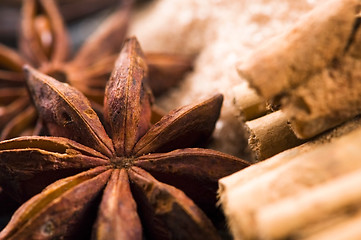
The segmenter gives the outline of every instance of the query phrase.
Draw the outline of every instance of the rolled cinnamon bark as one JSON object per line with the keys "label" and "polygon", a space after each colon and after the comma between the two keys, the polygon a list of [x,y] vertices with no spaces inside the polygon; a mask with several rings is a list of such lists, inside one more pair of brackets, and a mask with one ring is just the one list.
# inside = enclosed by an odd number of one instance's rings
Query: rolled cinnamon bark
{"label": "rolled cinnamon bark", "polygon": [[309,81],[290,93],[290,97],[284,101],[283,108],[285,113],[289,118],[293,129],[298,138],[309,138],[338,125],[343,122],[361,113],[361,61],[348,56],[346,56],[333,66],[327,68],[310,78]]}
{"label": "rolled cinnamon bark", "polygon": [[235,109],[239,116],[242,121],[248,121],[262,116],[266,114],[269,110],[266,103],[264,99],[257,94],[255,90],[249,87],[247,83],[243,83],[236,86],[233,90],[233,94],[234,96],[233,101]]}
{"label": "rolled cinnamon bark", "polygon": [[[312,235],[316,232],[326,229],[332,229],[335,222],[341,222],[347,220],[352,219],[354,214],[361,209],[361,188],[359,187],[361,183],[361,168],[355,171],[335,179],[311,189],[292,196],[259,209],[255,217],[257,223],[259,234],[262,239],[286,239],[296,235],[295,239],[300,239],[308,235]],[[354,235],[352,239],[356,239]]]}
{"label": "rolled cinnamon bark", "polygon": [[301,19],[293,28],[283,34],[272,39],[253,52],[250,57],[240,63],[238,70],[241,76],[245,77],[254,88],[265,98],[270,98],[298,85],[306,81],[309,76],[328,66],[333,59],[341,57],[351,35],[355,21],[355,15],[360,1],[356,0],[331,0],[321,4],[308,14]]}
{"label": "rolled cinnamon bark", "polygon": [[313,232],[311,236],[305,236],[304,240],[319,240],[340,239],[361,239],[361,227],[360,229],[361,222],[361,214],[356,214],[358,215],[349,215],[347,218],[332,225],[332,228],[328,228],[320,230],[314,233]]}
{"label": "rolled cinnamon bark", "polygon": [[[228,224],[235,239],[260,239],[265,234],[260,225],[259,215],[266,207],[290,197],[295,197],[300,194],[308,194],[312,188],[326,184],[340,177],[345,176],[351,172],[361,170],[361,162],[359,158],[361,151],[359,147],[361,139],[361,122],[360,118],[356,118],[314,140],[283,152],[265,161],[259,163],[225,178],[223,178],[219,181],[220,191],[220,202],[227,218]],[[288,233],[287,237],[294,237],[292,228]],[[312,211],[317,215],[317,209]],[[352,134],[348,132],[355,130]]]}
{"label": "rolled cinnamon bark", "polygon": [[250,86],[255,88],[260,95],[268,100],[281,96],[282,108],[289,119],[298,138],[310,138],[347,120],[361,113],[361,69],[360,48],[361,44],[360,15],[361,0],[331,0],[321,4],[303,18],[290,30],[266,43],[254,52],[238,66],[239,74],[248,80]]}
{"label": "rolled cinnamon bark", "polygon": [[272,156],[285,150],[296,146],[304,142],[304,140],[298,139],[293,132],[290,127],[288,123],[286,115],[280,110],[261,117],[245,123],[246,129],[249,135],[248,139],[248,143],[252,153],[256,161],[263,160]]}

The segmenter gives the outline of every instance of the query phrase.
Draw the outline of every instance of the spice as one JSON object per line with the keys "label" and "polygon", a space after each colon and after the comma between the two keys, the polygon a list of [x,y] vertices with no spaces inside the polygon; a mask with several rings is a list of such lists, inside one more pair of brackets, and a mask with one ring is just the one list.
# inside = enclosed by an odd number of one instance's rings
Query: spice
{"label": "spice", "polygon": [[[0,120],[1,140],[21,135],[39,135],[43,129],[40,121],[36,124],[36,113],[34,108],[30,103],[25,84],[25,79],[22,73],[22,66],[26,63],[55,78],[60,81],[68,83],[80,90],[92,101],[93,107],[99,109],[98,104],[103,104],[104,89],[113,67],[116,58],[121,48],[126,32],[130,14],[132,1],[125,1],[124,6],[109,17],[105,21],[86,41],[73,58],[69,61],[69,42],[66,30],[60,14],[54,1],[30,0],[23,3],[19,53],[0,44],[0,83],[1,89],[0,108]],[[149,56],[152,72],[151,81],[165,83],[168,78],[173,79],[171,86],[181,79],[184,73],[191,69],[192,57],[173,56],[165,54],[158,54],[157,58],[167,62],[170,69],[174,69],[160,75],[163,64],[159,65]],[[165,89],[158,90],[159,94]],[[34,125],[37,131],[33,132]]]}
{"label": "spice", "polygon": [[192,56],[172,54],[158,53],[146,53],[146,59],[149,69],[149,75],[150,79],[149,84],[155,96],[161,95],[163,93],[167,90],[177,85],[184,76],[184,74],[192,70],[193,68],[193,61],[194,57]]}
{"label": "spice", "polygon": [[254,161],[260,161],[268,158],[287,149],[294,147],[304,142],[304,140],[297,138],[290,126],[286,115],[280,110],[276,110],[278,106],[273,103],[267,102],[245,83],[242,84],[238,85],[233,89],[234,95],[233,103],[235,109],[238,113],[238,121],[245,131],[243,138],[248,140],[248,149]]}
{"label": "spice", "polygon": [[256,50],[238,66],[239,74],[247,79],[252,87],[256,89],[259,94],[267,100],[277,97],[281,98],[282,108],[287,116],[297,137],[307,139],[334,127],[360,114],[360,72],[360,59],[359,48],[361,40],[360,21],[360,2],[356,0],[339,1],[331,0],[321,4],[304,17],[289,30],[265,43]]}
{"label": "spice", "polygon": [[[71,1],[65,0],[57,0],[62,17],[68,22],[83,18],[112,6],[116,6],[120,2],[117,0],[105,0],[101,1],[87,0],[75,0]],[[20,10],[22,2],[21,0],[2,0],[0,4],[0,20],[1,24],[0,29],[0,42],[6,42],[14,46],[14,44],[18,30]]]}
{"label": "spice", "polygon": [[248,143],[254,157],[256,161],[260,161],[268,158],[287,149],[294,147],[304,142],[304,140],[297,138],[291,129],[289,125],[286,117],[284,113],[280,110],[279,110],[266,115],[253,120],[245,122],[244,125],[247,131],[248,139]]}
{"label": "spice", "polygon": [[[36,178],[35,171],[52,170],[90,168],[92,163],[99,166],[73,176],[59,180],[25,203],[14,215],[12,220],[0,235],[2,238],[61,237],[74,236],[91,205],[105,186],[92,235],[98,239],[131,238],[142,238],[142,225],[147,236],[151,238],[214,239],[219,238],[211,222],[195,203],[203,207],[208,203],[214,204],[218,178],[248,166],[248,163],[235,157],[211,150],[196,148],[187,148],[209,137],[219,116],[223,97],[219,94],[201,103],[180,108],[171,112],[154,125],[150,124],[152,97],[146,83],[148,74],[146,62],[136,39],[130,38],[126,43],[118,59],[106,89],[104,109],[107,133],[86,98],[76,89],[42,74],[27,66],[29,88],[39,113],[53,135],[67,138],[27,137],[5,141],[0,144],[4,146],[0,154],[9,154],[9,157],[1,157],[4,171],[9,171],[1,176],[7,176],[15,171],[16,166],[11,166],[11,161],[3,162],[15,157],[23,151],[32,151],[40,156],[29,158],[27,164],[22,160],[15,176],[31,175]],[[36,141],[54,141],[56,145],[62,145],[63,154],[55,153],[60,149],[50,147],[46,152],[29,145]],[[6,148],[6,144],[15,145],[20,141],[18,149]],[[62,162],[61,156],[75,160]],[[34,169],[21,170],[28,165]],[[50,151],[53,157],[47,157]],[[180,187],[184,192],[174,187]]]}
{"label": "spice", "polygon": [[[359,175],[361,164],[359,160],[359,151],[358,143],[360,136],[360,118],[358,117],[314,139],[294,148],[287,150],[264,161],[224,178],[220,179],[220,200],[234,238],[239,239],[284,239],[291,238],[300,239],[316,237],[319,233],[325,234],[334,231],[345,219],[345,223],[357,216],[353,214],[353,209],[359,209],[359,193],[348,188],[360,183],[357,177],[351,175]],[[326,189],[334,189],[333,193],[329,195]],[[343,228],[345,234],[350,232],[344,228]],[[342,178],[349,178],[343,182]],[[342,189],[342,184],[345,191],[345,195]]]}
{"label": "spice", "polygon": [[243,83],[238,85],[233,88],[233,103],[236,111],[241,121],[249,121],[255,119],[264,115],[270,112],[270,110],[263,98],[258,95],[253,89],[249,87],[247,83]]}
{"label": "spice", "polygon": [[[22,71],[23,64],[27,63],[57,78],[58,80],[70,83],[78,87],[91,98],[100,102],[102,98],[101,91],[101,83],[111,70],[113,61],[110,56],[120,49],[126,31],[127,21],[130,8],[125,8],[120,10],[107,20],[99,29],[83,46],[75,57],[73,61],[68,61],[69,45],[67,33],[60,14],[54,1],[43,1],[32,0],[23,2],[20,37],[19,42],[19,54],[3,45],[0,49],[1,81],[2,89],[6,94],[4,98],[0,103],[3,110],[1,116],[2,129],[1,138],[4,139],[20,135],[27,129],[34,125],[36,118],[35,108],[29,104],[29,98],[26,90],[25,81]],[[118,18],[117,24],[110,18]],[[102,51],[97,51],[101,45]],[[93,45],[94,42],[98,44],[97,46]],[[81,61],[86,58],[88,61]]]}

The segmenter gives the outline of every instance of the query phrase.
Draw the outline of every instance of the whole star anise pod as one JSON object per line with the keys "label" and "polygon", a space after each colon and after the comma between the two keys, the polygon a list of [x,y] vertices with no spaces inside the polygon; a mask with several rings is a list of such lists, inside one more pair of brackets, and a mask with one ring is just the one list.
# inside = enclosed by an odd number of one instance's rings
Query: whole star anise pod
{"label": "whole star anise pod", "polygon": [[[219,178],[230,174],[247,166],[247,162],[232,156],[212,150],[197,148],[188,148],[210,136],[220,113],[223,96],[218,94],[203,102],[193,105],[185,106],[171,112],[154,125],[150,124],[152,97],[147,85],[148,70],[143,54],[136,39],[132,38],[125,43],[106,88],[104,107],[104,113],[107,126],[104,128],[85,96],[74,88],[45,75],[27,66],[29,88],[39,113],[52,134],[60,137],[22,137],[0,142],[0,181],[8,183],[5,187],[20,190],[22,185],[43,181],[49,176],[60,175],[72,171],[81,173],[57,181],[29,200],[16,211],[8,225],[0,234],[0,239],[37,239],[74,238],[86,232],[92,232],[92,239],[142,239],[142,234],[151,239],[219,239],[217,232],[210,221],[196,203],[207,208],[207,203],[214,204],[216,198],[217,182]],[[89,212],[95,207],[97,214],[92,229],[86,230],[92,222],[86,224],[95,214]],[[97,200],[102,193],[100,204]]]}
{"label": "whole star anise pod", "polygon": [[69,61],[69,38],[62,19],[54,0],[23,0],[21,27],[19,43],[19,53],[3,45],[0,45],[0,90],[2,94],[0,101],[1,111],[0,110],[1,139],[17,136],[34,124],[36,120],[36,111],[30,103],[26,87],[25,77],[22,70],[24,64],[29,64],[39,70],[55,77],[61,81],[67,82],[77,87],[90,98],[98,101],[102,101],[102,89],[98,87],[111,70],[114,60],[113,54],[120,50],[125,35],[130,7],[123,8],[107,19],[100,27],[86,42],[74,57],[72,61]]}
{"label": "whole star anise pod", "polygon": [[[86,41],[76,54],[69,61],[69,41],[67,32],[60,14],[54,0],[24,0],[23,2],[20,37],[19,42],[19,53],[5,46],[0,44],[0,139],[8,139],[16,136],[38,134],[42,129],[41,121],[36,124],[37,117],[35,109],[30,103],[26,88],[25,77],[22,70],[24,64],[28,64],[60,81],[69,83],[85,94],[92,102],[98,113],[101,109],[98,104],[103,104],[104,89],[124,40],[131,10],[132,0],[123,0],[123,6],[112,15],[108,17],[105,21]],[[147,59],[151,67],[153,86],[160,91],[162,86],[171,86],[181,79],[182,74],[191,69],[191,58],[183,56],[156,54],[150,54]],[[35,125],[35,132],[32,132]]]}

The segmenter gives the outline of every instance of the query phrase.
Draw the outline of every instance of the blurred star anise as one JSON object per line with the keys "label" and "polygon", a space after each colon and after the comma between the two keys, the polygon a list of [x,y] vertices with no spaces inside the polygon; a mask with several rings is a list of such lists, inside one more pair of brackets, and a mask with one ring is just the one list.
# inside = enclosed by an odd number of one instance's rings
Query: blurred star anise
{"label": "blurred star anise", "polygon": [[[196,204],[202,207],[215,202],[218,179],[248,166],[247,162],[232,156],[212,150],[191,147],[210,136],[220,113],[223,96],[218,94],[203,102],[193,105],[185,106],[171,112],[154,125],[150,123],[152,99],[151,92],[147,86],[148,70],[143,54],[136,39],[132,38],[125,42],[106,88],[104,107],[104,115],[107,126],[104,128],[85,96],[74,88],[45,75],[30,67],[26,67],[30,92],[40,115],[53,135],[59,137],[22,137],[0,142],[0,180],[5,183],[4,190],[12,189],[21,193],[22,185],[43,183],[49,177],[65,175],[72,171],[81,173],[57,181],[29,200],[16,211],[8,225],[0,234],[0,239],[53,239],[74,238],[90,232],[93,239],[142,239],[143,234],[149,239],[219,239],[218,233],[204,213]],[[90,214],[92,208],[97,214]],[[96,215],[94,225],[91,220]]]}
{"label": "blurred star anise", "polygon": [[[126,34],[131,8],[132,0],[123,0],[122,7],[106,19],[104,23],[88,38],[84,44],[71,60],[69,60],[69,42],[68,35],[57,7],[54,0],[23,0],[21,27],[19,43],[19,53],[5,46],[0,44],[0,139],[7,139],[18,136],[35,134],[37,136],[42,129],[41,121],[36,124],[36,111],[30,103],[26,87],[25,79],[22,69],[24,64],[28,64],[60,81],[68,83],[75,87],[86,95],[92,102],[94,108],[103,103],[104,89]],[[191,59],[186,57],[158,54],[150,54],[147,60],[152,68],[153,75],[152,79],[156,82],[161,79],[160,84],[151,86],[167,86],[164,81],[176,82],[180,75],[191,68]],[[168,65],[158,59],[167,59]],[[169,74],[163,79],[162,73]]]}
{"label": "blurred star anise", "polygon": [[33,126],[36,119],[36,112],[30,101],[26,88],[25,77],[22,71],[23,65],[26,63],[60,80],[71,84],[86,94],[90,99],[102,101],[102,91],[101,86],[111,70],[114,60],[113,54],[120,50],[125,35],[130,7],[125,7],[119,10],[106,20],[92,36],[84,44],[72,61],[68,61],[69,51],[69,39],[60,14],[54,0],[23,0],[21,27],[19,45],[19,53],[3,45],[0,45],[0,90],[1,94],[0,105],[0,120],[1,140],[23,134],[32,134],[23,132]]}

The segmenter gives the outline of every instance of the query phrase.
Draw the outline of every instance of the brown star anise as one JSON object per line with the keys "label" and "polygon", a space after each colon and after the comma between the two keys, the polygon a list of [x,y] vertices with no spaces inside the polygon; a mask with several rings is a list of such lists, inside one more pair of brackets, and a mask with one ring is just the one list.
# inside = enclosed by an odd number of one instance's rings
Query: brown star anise
{"label": "brown star anise", "polygon": [[[20,37],[19,42],[19,53],[5,46],[0,44],[0,139],[8,139],[16,136],[33,134],[38,135],[41,129],[41,121],[36,125],[35,132],[32,132],[37,119],[35,109],[30,103],[26,87],[25,79],[22,69],[24,64],[28,64],[60,81],[69,83],[84,93],[92,102],[93,107],[99,108],[97,104],[103,104],[104,89],[124,40],[131,10],[132,0],[122,0],[124,6],[109,17],[86,41],[73,58],[69,61],[69,42],[68,35],[57,7],[54,0],[24,0],[23,2]],[[179,80],[183,73],[191,69],[191,61],[190,57],[159,54],[150,54],[147,59],[150,65],[153,83],[151,85],[160,90],[160,86],[171,86],[167,82],[174,84]],[[99,112],[101,108],[96,110]]]}
{"label": "brown star anise", "polygon": [[30,67],[26,67],[27,71],[29,88],[39,113],[53,135],[61,137],[22,137],[0,142],[0,180],[18,189],[25,184],[37,184],[50,176],[54,178],[68,172],[82,172],[57,181],[29,200],[16,211],[8,225],[0,234],[0,239],[43,239],[74,238],[90,232],[86,230],[92,223],[91,208],[97,212],[91,235],[93,239],[142,239],[143,231],[148,239],[218,239],[219,237],[211,222],[197,205],[207,208],[207,202],[214,204],[216,198],[217,182],[219,178],[230,174],[247,166],[247,162],[232,156],[212,150],[197,148],[188,148],[210,136],[220,113],[223,96],[218,94],[203,102],[193,105],[185,106],[171,112],[154,125],[150,124],[152,98],[147,82],[148,72],[146,62],[137,40],[133,38],[127,40],[117,60],[111,77],[107,84],[104,105],[104,115],[107,126],[104,128],[85,96],[74,88],[45,75]]}
{"label": "brown star anise", "polygon": [[1,140],[19,135],[36,121],[36,111],[30,103],[26,87],[25,78],[22,72],[22,67],[26,63],[62,81],[67,82],[77,87],[89,97],[94,100],[102,101],[102,89],[97,88],[111,70],[114,60],[113,54],[120,50],[125,35],[129,12],[129,7],[124,8],[115,13],[101,25],[98,31],[94,33],[82,47],[72,61],[68,61],[69,51],[69,39],[60,14],[54,0],[23,0],[21,27],[19,45],[19,54],[6,46],[0,45],[0,84],[2,95],[0,102],[1,109],[0,114]]}

